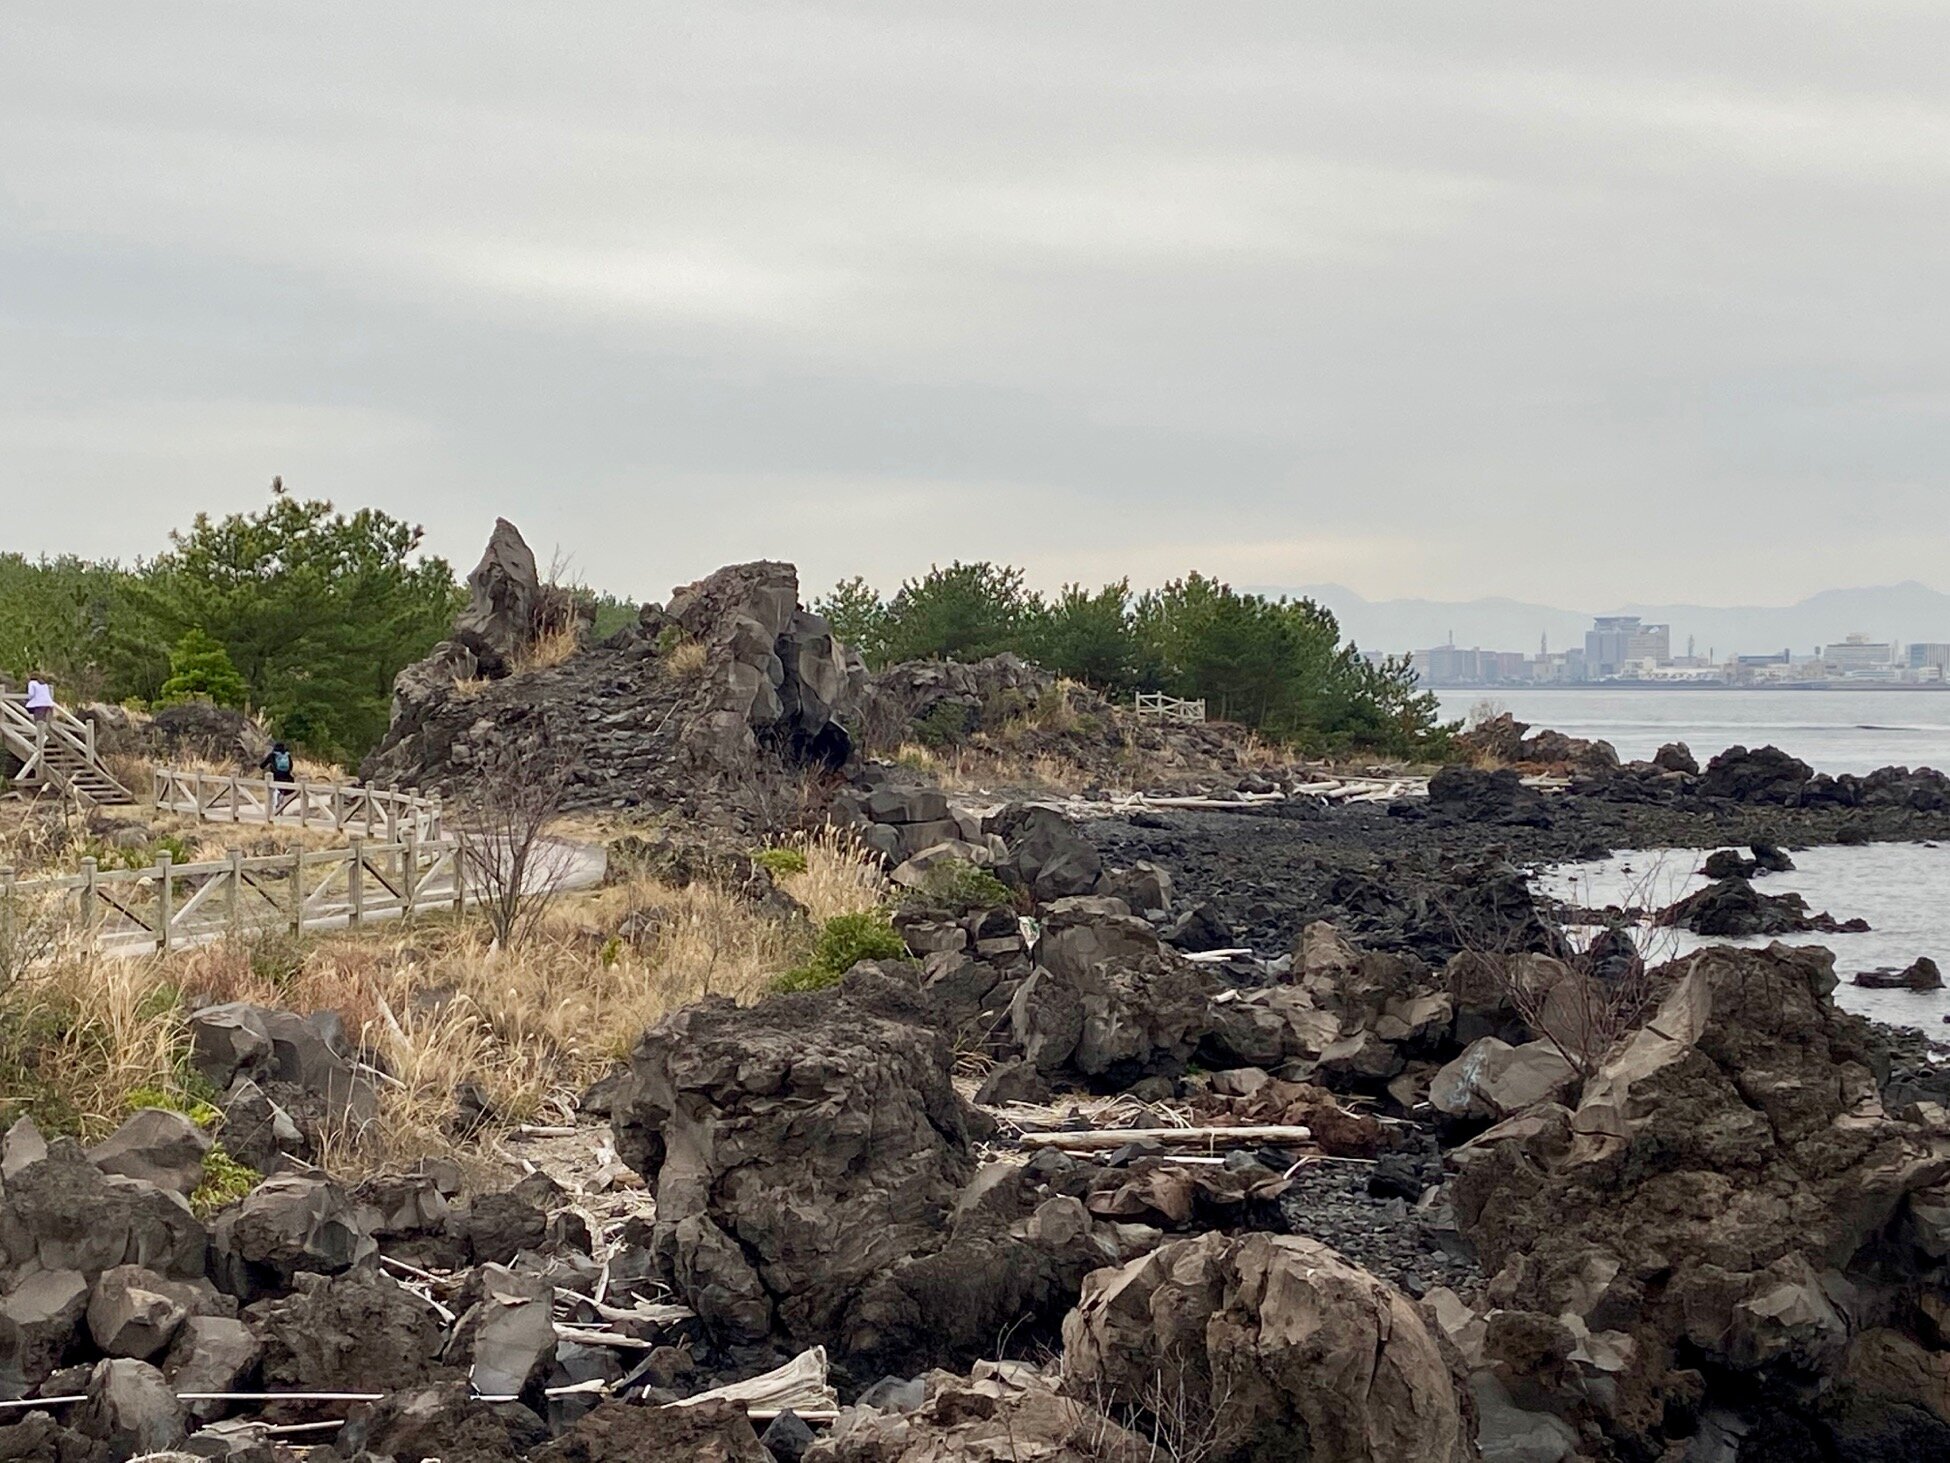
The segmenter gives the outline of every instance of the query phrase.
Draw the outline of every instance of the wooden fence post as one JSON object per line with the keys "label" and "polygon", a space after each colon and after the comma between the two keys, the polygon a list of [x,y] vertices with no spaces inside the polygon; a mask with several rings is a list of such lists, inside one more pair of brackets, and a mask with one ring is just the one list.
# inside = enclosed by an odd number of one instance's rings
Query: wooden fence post
{"label": "wooden fence post", "polygon": [[401,883],[403,905],[402,919],[410,922],[417,910],[419,870],[418,839],[410,818],[403,832],[401,868],[402,872]]}
{"label": "wooden fence post", "polygon": [[302,848],[293,851],[293,865],[290,879],[292,892],[291,927],[294,937],[302,935],[304,928],[304,915],[305,893],[303,882],[303,874],[305,857]]}
{"label": "wooden fence post", "polygon": [[452,844],[453,878],[454,882],[453,901],[453,911],[458,916],[465,914],[465,880],[466,860],[464,847],[460,839],[455,839]]}
{"label": "wooden fence post", "polygon": [[230,811],[231,815],[230,820],[233,824],[241,821],[240,802],[240,785],[238,776],[234,773],[229,778]]}
{"label": "wooden fence post", "polygon": [[354,834],[349,840],[349,860],[347,868],[347,892],[349,904],[348,926],[355,929],[361,925],[364,888],[363,839]]}
{"label": "wooden fence post", "polygon": [[81,918],[83,931],[89,935],[92,941],[99,924],[98,881],[98,861],[91,856],[80,861],[83,883],[80,893],[82,901]]}
{"label": "wooden fence post", "polygon": [[233,940],[240,938],[242,933],[243,856],[241,850],[232,849],[229,856],[230,868],[229,876],[227,920],[229,934]]}
{"label": "wooden fence post", "polygon": [[159,854],[157,867],[158,871],[158,947],[161,953],[167,954],[170,949],[173,912],[173,895],[171,875],[172,858],[169,852],[165,850]]}
{"label": "wooden fence post", "polygon": [[342,829],[344,824],[344,805],[343,786],[335,782],[332,789],[332,803],[333,826],[336,831]]}

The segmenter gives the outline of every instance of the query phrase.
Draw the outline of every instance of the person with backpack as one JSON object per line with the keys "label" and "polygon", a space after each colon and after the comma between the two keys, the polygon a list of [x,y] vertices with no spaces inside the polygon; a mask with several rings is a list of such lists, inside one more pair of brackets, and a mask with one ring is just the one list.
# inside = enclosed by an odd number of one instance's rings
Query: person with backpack
{"label": "person with backpack", "polygon": [[[269,772],[274,782],[287,785],[295,785],[295,760],[285,741],[277,741],[260,763],[260,768]],[[274,817],[289,800],[290,793],[279,792],[274,795],[270,816]]]}

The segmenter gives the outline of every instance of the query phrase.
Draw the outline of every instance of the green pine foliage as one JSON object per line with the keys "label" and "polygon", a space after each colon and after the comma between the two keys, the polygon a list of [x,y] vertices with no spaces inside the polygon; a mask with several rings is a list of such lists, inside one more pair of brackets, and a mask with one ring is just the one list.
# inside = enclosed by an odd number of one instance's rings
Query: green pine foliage
{"label": "green pine foliage", "polygon": [[163,683],[157,700],[161,705],[203,699],[217,706],[240,708],[246,704],[249,689],[224,646],[200,628],[193,627],[180,638],[170,652],[171,677]]}
{"label": "green pine foliage", "polygon": [[392,679],[404,665],[423,656],[444,635],[462,598],[450,565],[421,551],[422,531],[375,509],[340,512],[328,501],[302,499],[275,488],[268,504],[255,513],[197,517],[158,557],[129,566],[69,558],[33,560],[0,553],[0,671],[17,681],[36,672],[52,680],[62,700],[150,703],[199,698],[263,713],[282,737],[329,758],[358,758],[376,742],[388,723]]}
{"label": "green pine foliage", "polygon": [[[904,584],[885,602],[859,579],[848,580],[818,604],[842,639],[859,646],[875,667],[910,659],[975,660],[1007,650],[1119,699],[1141,689],[1206,700],[1212,717],[1239,722],[1309,751],[1369,750],[1401,755],[1444,756],[1454,729],[1440,724],[1437,697],[1420,689],[1407,657],[1372,663],[1342,637],[1333,614],[1310,599],[1269,600],[1196,573],[1135,596],[1125,580],[1093,590],[1075,583],[1048,599],[1025,587],[1020,569],[959,561]],[[928,725],[915,729],[923,743],[953,743],[966,728]]]}

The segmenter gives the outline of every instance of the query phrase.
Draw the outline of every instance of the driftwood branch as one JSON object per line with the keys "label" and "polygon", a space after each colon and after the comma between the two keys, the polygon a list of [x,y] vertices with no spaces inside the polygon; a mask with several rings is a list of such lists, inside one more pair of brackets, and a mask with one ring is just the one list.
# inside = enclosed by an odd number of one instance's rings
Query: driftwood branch
{"label": "driftwood branch", "polygon": [[1017,1140],[1022,1146],[1073,1151],[1113,1150],[1131,1143],[1151,1143],[1179,1147],[1208,1147],[1311,1142],[1313,1137],[1309,1127],[1294,1125],[1244,1125],[1228,1127],[1207,1127],[1112,1129],[1080,1132],[1025,1133]]}

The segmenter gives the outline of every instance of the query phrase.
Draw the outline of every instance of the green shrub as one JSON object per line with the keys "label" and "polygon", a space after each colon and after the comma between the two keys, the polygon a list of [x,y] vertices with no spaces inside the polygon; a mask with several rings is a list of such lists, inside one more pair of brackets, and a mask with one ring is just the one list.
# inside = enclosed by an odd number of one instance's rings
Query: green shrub
{"label": "green shrub", "polygon": [[913,722],[913,735],[922,745],[936,749],[957,745],[967,737],[972,730],[975,718],[972,709],[958,702],[941,700]]}
{"label": "green shrub", "polygon": [[204,1157],[202,1181],[190,1196],[190,1205],[198,1218],[206,1218],[248,1195],[262,1180],[262,1175],[256,1170],[232,1157],[220,1143],[214,1143]]}
{"label": "green shrub", "polygon": [[876,909],[833,917],[822,925],[811,960],[773,981],[772,989],[780,993],[823,989],[836,983],[856,964],[865,960],[906,959],[908,952],[900,935],[892,927],[887,910]]}
{"label": "green shrub", "polygon": [[947,859],[926,870],[916,894],[927,903],[961,913],[977,909],[1010,907],[1015,902],[1012,892],[989,871],[963,859]]}
{"label": "green shrub", "polygon": [[804,850],[790,847],[768,847],[754,854],[754,860],[775,875],[804,874],[808,868],[808,859]]}

